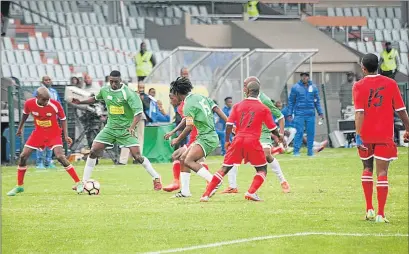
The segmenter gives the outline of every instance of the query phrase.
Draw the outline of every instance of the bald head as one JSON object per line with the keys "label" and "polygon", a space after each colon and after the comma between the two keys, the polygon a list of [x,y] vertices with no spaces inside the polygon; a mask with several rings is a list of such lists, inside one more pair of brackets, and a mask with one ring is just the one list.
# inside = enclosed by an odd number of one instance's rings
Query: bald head
{"label": "bald head", "polygon": [[250,81],[247,85],[248,94],[247,92],[248,97],[258,97],[260,90],[260,86],[259,82],[255,81]]}
{"label": "bald head", "polygon": [[244,85],[243,90],[246,95],[249,96],[249,92],[248,87],[249,85],[255,83],[253,84],[257,84],[259,88],[257,89],[260,90],[260,82],[258,78],[254,76],[249,76],[251,77],[247,77],[244,81]]}
{"label": "bald head", "polygon": [[187,68],[183,67],[180,72],[180,76],[182,77],[189,78],[189,72]]}
{"label": "bald head", "polygon": [[45,87],[39,87],[37,90],[37,102],[40,106],[44,106],[47,105],[50,98],[50,94],[47,88]]}

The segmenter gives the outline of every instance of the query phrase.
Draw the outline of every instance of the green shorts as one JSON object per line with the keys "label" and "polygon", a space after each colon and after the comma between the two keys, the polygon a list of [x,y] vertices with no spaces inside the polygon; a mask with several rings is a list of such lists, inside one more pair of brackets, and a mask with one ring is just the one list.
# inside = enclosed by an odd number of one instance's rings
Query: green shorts
{"label": "green shorts", "polygon": [[272,147],[272,143],[271,132],[262,132],[260,138],[260,143],[262,144],[263,148],[270,147]]}
{"label": "green shorts", "polygon": [[195,142],[190,146],[192,146],[196,144],[200,145],[204,152],[204,157],[205,157],[211,153],[217,148],[219,144],[219,140],[217,135],[216,133],[213,135],[209,135],[197,136],[197,138]]}
{"label": "green shorts", "polygon": [[93,141],[113,146],[115,142],[116,143],[122,147],[127,147],[140,146],[137,137],[131,136],[127,129],[113,129],[104,127],[99,133]]}

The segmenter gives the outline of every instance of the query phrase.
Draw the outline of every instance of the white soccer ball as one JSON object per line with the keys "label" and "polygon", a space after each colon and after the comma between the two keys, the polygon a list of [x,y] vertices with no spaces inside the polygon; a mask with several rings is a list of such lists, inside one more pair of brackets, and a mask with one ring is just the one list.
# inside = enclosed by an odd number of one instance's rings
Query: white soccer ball
{"label": "white soccer ball", "polygon": [[99,195],[100,191],[100,183],[98,181],[91,179],[87,181],[86,181],[84,185],[84,192],[89,194],[90,195]]}

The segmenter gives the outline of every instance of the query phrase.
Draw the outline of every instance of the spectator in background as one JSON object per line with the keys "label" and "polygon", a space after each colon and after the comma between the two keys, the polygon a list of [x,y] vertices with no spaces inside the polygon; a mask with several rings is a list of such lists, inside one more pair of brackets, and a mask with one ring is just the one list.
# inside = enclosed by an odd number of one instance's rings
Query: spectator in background
{"label": "spectator in background", "polygon": [[379,64],[380,72],[381,75],[394,79],[399,67],[399,59],[398,55],[399,55],[398,51],[396,49],[392,48],[391,42],[386,42],[384,51],[381,53],[380,58]]}
{"label": "spectator in background", "polygon": [[163,103],[155,98],[156,92],[155,88],[150,88],[148,92],[148,96],[150,101],[149,109],[146,113],[152,121],[152,123],[165,122],[170,122],[170,117],[165,111],[163,107]]}
{"label": "spectator in background", "polygon": [[[149,112],[150,103],[150,99],[148,94],[145,93],[145,86],[143,82],[141,81],[139,81],[138,84],[138,92],[140,96],[143,106],[143,111],[144,113]],[[147,122],[152,122],[150,118],[145,115]]]}
{"label": "spectator in background", "polygon": [[249,21],[254,21],[258,19],[259,15],[259,1],[248,1],[246,5],[246,9],[249,19]]}
{"label": "spectator in background", "polygon": [[348,72],[347,75],[347,79],[346,83],[342,84],[339,91],[339,96],[341,107],[341,115],[343,119],[342,111],[348,107],[353,105],[352,92],[352,87],[353,85],[356,81],[356,76],[354,73],[350,72]]}
{"label": "spectator in background", "polygon": [[70,81],[70,85],[73,86],[77,86],[75,87],[81,88],[80,80],[76,77],[71,77]]}
{"label": "spectator in background", "polygon": [[94,83],[92,78],[89,74],[85,74],[84,79],[84,86],[81,88],[87,91],[93,92],[96,96],[99,91],[101,87],[98,84]]}
{"label": "spectator in background", "polygon": [[[214,115],[214,119],[216,132],[218,136],[220,142],[221,150],[221,155],[224,156],[226,152],[225,149],[225,124],[226,124],[215,112]],[[218,105],[217,101],[215,100],[213,100],[216,105]]]}
{"label": "spectator in background", "polygon": [[155,88],[150,88],[148,92],[148,95],[152,97],[155,97],[156,96],[156,92]]}
{"label": "spectator in background", "polygon": [[[292,151],[293,149],[289,146],[290,144],[293,140],[297,131],[294,125],[294,122],[286,121],[285,122],[285,127],[284,136],[285,134],[284,140],[286,141],[287,147],[285,150],[287,153]],[[286,116],[289,114],[288,111],[288,107],[283,107],[283,105],[281,101],[277,101],[276,103],[275,101],[275,106],[281,111],[284,116]]]}
{"label": "spectator in background", "polygon": [[[232,97],[229,96],[224,99],[225,105],[222,110],[224,114],[228,117],[229,117],[233,104]],[[226,123],[222,120],[224,119],[220,119],[220,122],[223,123],[223,129],[225,132],[226,127]],[[232,140],[233,136],[231,135],[229,139],[230,143]]]}
{"label": "spectator in background", "polygon": [[136,71],[138,77],[138,81],[142,81],[151,73],[153,68],[156,64],[156,60],[152,52],[147,50],[145,41],[140,44],[140,50],[136,55],[135,57]]}
{"label": "spectator in background", "polygon": [[182,67],[184,68],[181,68],[180,72],[180,76],[182,77],[189,78],[189,72],[187,68],[186,67]]}
{"label": "spectator in background", "polygon": [[[37,150],[36,153],[36,168],[39,169],[51,168],[55,168],[55,166],[52,161],[52,157],[53,153],[51,149],[47,147],[46,146],[44,150]],[[48,90],[50,94],[50,99],[51,99],[58,101],[62,106],[62,103],[56,89],[52,88],[52,83],[53,85],[51,78],[48,76],[43,76],[42,79],[41,86],[46,87]],[[37,89],[33,92],[33,96],[36,97],[37,95]],[[44,151],[45,153],[45,159],[44,156]]]}
{"label": "spectator in background", "polygon": [[319,93],[317,87],[309,79],[309,73],[303,72],[301,75],[301,80],[292,87],[288,102],[288,111],[286,115],[288,121],[292,121],[294,116],[294,124],[297,131],[294,142],[294,149],[293,153],[295,157],[300,155],[300,150],[303,138],[304,129],[306,129],[307,135],[307,140],[308,156],[313,156],[313,146],[315,134],[315,110],[317,111],[320,118],[324,118],[322,109],[321,109]]}

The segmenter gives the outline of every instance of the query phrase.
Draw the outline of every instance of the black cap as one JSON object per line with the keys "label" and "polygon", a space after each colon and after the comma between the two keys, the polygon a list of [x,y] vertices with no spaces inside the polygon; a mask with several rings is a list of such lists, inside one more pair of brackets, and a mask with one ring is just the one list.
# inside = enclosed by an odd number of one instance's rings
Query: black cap
{"label": "black cap", "polygon": [[300,76],[304,76],[305,75],[309,77],[310,76],[309,72],[302,72],[301,71]]}
{"label": "black cap", "polygon": [[385,44],[386,46],[391,45],[391,42],[385,42]]}

